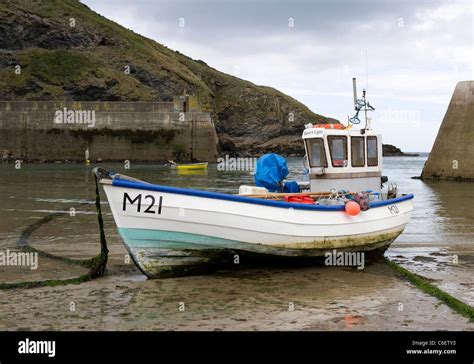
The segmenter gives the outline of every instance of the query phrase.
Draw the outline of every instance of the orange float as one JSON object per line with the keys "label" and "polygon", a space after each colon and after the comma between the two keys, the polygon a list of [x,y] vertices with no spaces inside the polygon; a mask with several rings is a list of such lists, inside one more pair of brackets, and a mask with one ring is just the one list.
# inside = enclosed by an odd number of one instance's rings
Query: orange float
{"label": "orange float", "polygon": [[359,204],[353,201],[350,201],[345,204],[345,211],[348,215],[353,216],[355,216],[359,214],[361,209]]}
{"label": "orange float", "polygon": [[345,130],[346,128],[347,127],[342,124],[337,123],[331,124],[332,123],[327,123],[325,124],[321,124],[313,125],[313,128],[317,128],[332,129]]}

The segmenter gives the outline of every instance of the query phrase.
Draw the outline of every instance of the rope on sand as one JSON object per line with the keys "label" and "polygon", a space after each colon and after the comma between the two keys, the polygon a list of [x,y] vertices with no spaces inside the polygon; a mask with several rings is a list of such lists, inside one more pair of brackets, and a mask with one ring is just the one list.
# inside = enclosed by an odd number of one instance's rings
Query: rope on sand
{"label": "rope on sand", "polygon": [[28,245],[28,241],[33,232],[41,226],[51,221],[55,218],[64,214],[54,213],[46,216],[39,221],[27,227],[23,232],[18,241],[18,244],[23,252],[37,253],[39,256],[59,260],[63,262],[89,268],[88,272],[80,276],[66,279],[53,279],[37,281],[27,281],[7,283],[0,283],[0,289],[31,288],[74,284],[78,284],[104,275],[106,268],[108,257],[108,250],[105,236],[103,219],[101,210],[98,180],[94,174],[96,199],[95,200],[100,236],[100,240],[101,252],[96,256],[87,260],[73,259],[54,255],[32,247]]}
{"label": "rope on sand", "polygon": [[384,258],[386,263],[397,272],[401,274],[417,287],[426,293],[431,295],[437,298],[442,301],[447,305],[457,312],[466,317],[472,322],[474,321],[474,307],[471,306],[461,301],[442,290],[429,282],[427,278],[421,276],[413,273],[387,258]]}

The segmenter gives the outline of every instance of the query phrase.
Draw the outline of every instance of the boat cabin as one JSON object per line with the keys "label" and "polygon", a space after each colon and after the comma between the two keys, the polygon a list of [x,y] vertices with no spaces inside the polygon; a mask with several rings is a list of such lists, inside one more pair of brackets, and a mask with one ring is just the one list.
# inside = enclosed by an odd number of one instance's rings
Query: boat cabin
{"label": "boat cabin", "polygon": [[382,174],[382,136],[369,129],[352,130],[340,124],[334,124],[314,125],[308,124],[302,135],[305,145],[306,154],[305,159],[309,170],[310,186],[310,192],[328,191],[332,189],[341,190],[358,191],[371,190],[375,192],[381,192]]}

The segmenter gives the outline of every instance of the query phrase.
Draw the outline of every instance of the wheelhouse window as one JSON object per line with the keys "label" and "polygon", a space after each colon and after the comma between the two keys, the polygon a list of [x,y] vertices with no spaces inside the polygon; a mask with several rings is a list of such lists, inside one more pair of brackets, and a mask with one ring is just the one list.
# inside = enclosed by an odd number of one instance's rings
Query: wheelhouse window
{"label": "wheelhouse window", "polygon": [[351,137],[351,152],[352,166],[355,167],[361,167],[365,166],[365,152],[364,137]]}
{"label": "wheelhouse window", "polygon": [[309,162],[311,167],[327,167],[327,162],[323,139],[321,138],[314,138],[310,139],[307,139],[307,144],[309,156]]}
{"label": "wheelhouse window", "polygon": [[375,136],[368,136],[367,139],[367,160],[368,166],[377,166],[378,164],[378,148],[377,137]]}
{"label": "wheelhouse window", "polygon": [[347,166],[347,138],[344,136],[328,136],[328,142],[331,155],[332,163],[333,167],[343,167]]}

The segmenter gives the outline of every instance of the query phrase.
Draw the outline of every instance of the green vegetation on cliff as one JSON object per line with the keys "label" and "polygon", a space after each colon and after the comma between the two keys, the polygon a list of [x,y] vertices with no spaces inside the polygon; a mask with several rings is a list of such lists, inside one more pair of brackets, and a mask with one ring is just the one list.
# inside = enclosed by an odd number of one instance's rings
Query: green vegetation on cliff
{"label": "green vegetation on cliff", "polygon": [[[168,101],[185,91],[197,95],[202,107],[212,113],[221,144],[238,153],[258,153],[280,148],[299,137],[304,124],[335,121],[313,113],[298,101],[272,88],[254,85],[250,82],[217,71],[202,61],[197,61],[123,27],[92,11],[86,6],[75,0],[5,0],[0,6],[0,100],[45,100]],[[21,65],[21,73],[17,74],[14,68]],[[295,149],[302,148],[302,142]],[[125,72],[128,66],[131,73]]]}

